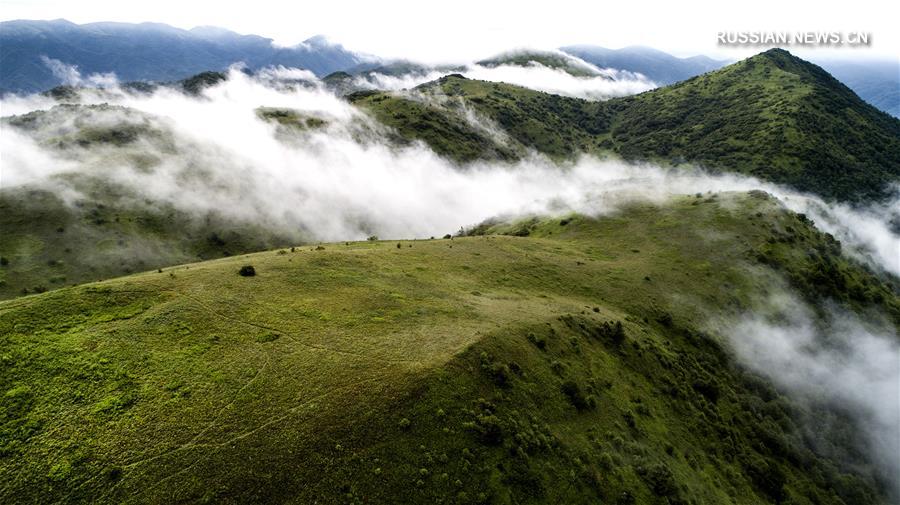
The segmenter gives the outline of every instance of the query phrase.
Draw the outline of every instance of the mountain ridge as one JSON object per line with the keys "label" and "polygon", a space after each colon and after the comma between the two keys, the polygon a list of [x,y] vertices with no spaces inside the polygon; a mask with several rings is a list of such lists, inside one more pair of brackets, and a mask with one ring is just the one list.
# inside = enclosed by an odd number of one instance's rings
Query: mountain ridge
{"label": "mountain ridge", "polygon": [[5,69],[0,78],[0,90],[8,92],[32,92],[52,88],[61,82],[41,60],[42,56],[76,66],[84,76],[112,72],[122,81],[175,81],[205,71],[220,71],[237,62],[242,62],[252,69],[278,65],[305,68],[321,76],[360,64],[365,59],[361,55],[348,51],[338,44],[329,44],[322,38],[311,37],[307,42],[290,47],[274,46],[271,39],[255,35],[242,35],[225,29],[204,27],[186,30],[159,23],[121,23],[103,22],[78,25],[65,20],[43,21],[16,20],[0,22],[0,65]]}
{"label": "mountain ridge", "polygon": [[[900,177],[900,121],[870,105],[822,69],[783,50],[773,49],[716,71],[633,96],[594,102],[546,94],[507,84],[469,80],[457,75],[419,86],[419,90],[428,94],[432,89],[461,100],[501,126],[515,141],[555,158],[568,158],[579,152],[613,152],[628,159],[682,163],[698,163],[711,169],[738,172],[837,199],[883,198],[891,194],[892,186]],[[350,101],[366,108],[386,124],[403,127],[407,120],[397,120],[398,109],[427,107],[443,115],[443,119],[423,123],[405,134],[424,141],[443,154],[456,157],[454,150],[441,145],[431,129],[452,120],[452,111],[439,111],[443,106],[436,104],[413,104],[401,96],[385,92],[350,95]],[[477,158],[479,149],[474,141],[461,161]],[[410,110],[408,115],[416,119],[422,113]],[[497,151],[490,147],[484,154],[489,157]],[[465,128],[465,121],[458,121],[458,128]]]}

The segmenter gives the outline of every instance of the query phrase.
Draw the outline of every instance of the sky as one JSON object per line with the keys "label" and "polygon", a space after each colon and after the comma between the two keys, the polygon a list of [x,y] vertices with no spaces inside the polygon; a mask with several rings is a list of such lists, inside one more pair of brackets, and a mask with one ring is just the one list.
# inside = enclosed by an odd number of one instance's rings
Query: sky
{"label": "sky", "polygon": [[590,44],[613,48],[635,45],[651,46],[683,57],[700,54],[733,59],[745,57],[762,49],[721,47],[716,42],[718,31],[815,31],[864,32],[872,35],[871,47],[797,51],[804,56],[829,54],[896,58],[900,53],[900,32],[895,25],[900,13],[897,3],[883,0],[857,0],[849,3],[832,0],[807,1],[767,0],[728,2],[707,0],[683,1],[592,1],[556,0],[551,2],[464,0],[437,3],[415,0],[285,2],[262,0],[231,2],[200,0],[157,0],[153,2],[125,2],[118,0],[0,0],[0,19],[66,19],[78,23],[101,21],[161,22],[182,28],[211,25],[273,38],[279,44],[292,45],[319,33],[354,50],[386,57],[402,57],[429,62],[470,61],[516,47],[547,49],[570,44]]}

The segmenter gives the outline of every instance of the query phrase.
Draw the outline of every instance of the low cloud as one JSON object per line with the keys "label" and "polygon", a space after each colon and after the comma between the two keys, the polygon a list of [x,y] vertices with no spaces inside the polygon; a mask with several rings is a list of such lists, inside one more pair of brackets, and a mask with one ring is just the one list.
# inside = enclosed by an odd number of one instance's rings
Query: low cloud
{"label": "low cloud", "polygon": [[503,65],[491,68],[475,65],[463,73],[468,78],[513,84],[541,91],[565,96],[595,100],[603,100],[615,97],[631,95],[654,89],[656,84],[640,75],[622,71],[606,70],[595,76],[574,76],[562,70],[547,67],[536,63],[527,66]]}
{"label": "low cloud", "polygon": [[616,69],[602,69],[562,52],[555,52],[547,54],[563,59],[569,67],[578,71],[579,75],[574,75],[561,68],[555,68],[533,61],[525,65],[505,64],[488,66],[472,63],[442,70],[438,69],[415,70],[395,75],[375,71],[367,72],[355,77],[353,83],[355,87],[366,89],[396,90],[409,89],[452,73],[458,73],[468,78],[473,79],[512,84],[539,91],[571,97],[592,100],[604,100],[616,97],[632,95],[656,88],[657,84],[640,74]]}
{"label": "low cloud", "polygon": [[77,66],[67,64],[59,60],[42,55],[41,61],[63,85],[76,86],[87,86],[104,88],[118,86],[118,80],[115,73],[93,73],[83,77]]}
{"label": "low cloud", "polygon": [[896,331],[890,324],[876,319],[863,322],[856,315],[831,306],[824,320],[816,318],[809,308],[787,293],[769,299],[769,310],[764,314],[748,315],[725,331],[740,360],[803,400],[827,404],[841,408],[855,420],[860,432],[851,434],[867,441],[866,453],[871,451],[885,478],[893,483],[895,496],[900,496],[900,369],[900,345]]}

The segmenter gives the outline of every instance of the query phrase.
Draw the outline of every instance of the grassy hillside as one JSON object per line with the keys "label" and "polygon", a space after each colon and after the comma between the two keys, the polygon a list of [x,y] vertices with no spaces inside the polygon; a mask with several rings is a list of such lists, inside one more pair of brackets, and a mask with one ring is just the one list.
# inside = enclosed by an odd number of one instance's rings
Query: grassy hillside
{"label": "grassy hillside", "polygon": [[[854,449],[854,428],[841,413],[818,403],[793,403],[762,378],[736,365],[707,314],[737,315],[756,306],[779,286],[797,286],[812,304],[823,294],[803,287],[814,274],[831,280],[839,304],[873,306],[900,321],[897,286],[887,286],[841,255],[834,241],[762,194],[683,197],[663,206],[635,205],[610,218],[592,219],[576,216],[483,225],[469,233],[508,233],[424,241],[342,243],[267,252],[182,266],[0,302],[0,388],[4,393],[0,421],[0,498],[3,502],[182,503],[777,503],[885,503],[864,452]],[[815,452],[821,445],[802,428],[807,417],[827,420],[830,459]],[[254,266],[255,276],[237,275],[246,264]]]}
{"label": "grassy hillside", "polygon": [[[780,50],[770,51],[678,84],[629,97],[596,102],[557,96],[500,83],[467,80],[453,75],[417,88],[426,96],[450,95],[495,124],[517,143],[556,158],[572,157],[582,152],[614,152],[628,159],[674,163],[693,162],[715,169],[747,174],[832,198],[852,201],[883,197],[900,178],[900,121],[874,108],[818,67]],[[435,125],[464,128],[466,118],[447,109],[441,122],[423,121],[408,96],[382,93],[351,97],[352,102],[369,110],[379,119],[392,126],[401,123],[400,134],[437,146],[442,136]],[[460,161],[469,161],[475,153],[484,158],[494,158],[494,148],[475,137],[451,140],[452,148],[438,146],[439,152]],[[404,110],[403,116],[396,118],[396,109]]]}
{"label": "grassy hillside", "polygon": [[[451,75],[416,88],[425,98],[384,92],[357,93],[347,97],[353,104],[367,109],[380,121],[396,129],[402,136],[423,141],[438,153],[463,163],[475,159],[511,159],[510,155],[521,156],[529,147],[556,159],[572,158],[579,153],[597,151],[597,137],[609,128],[609,115],[602,104],[529,90],[513,85],[466,79],[458,75]],[[502,141],[479,132],[468,112],[475,112],[488,126],[500,132]],[[515,150],[508,152],[506,146],[514,146]],[[460,133],[447,136],[447,131]]]}

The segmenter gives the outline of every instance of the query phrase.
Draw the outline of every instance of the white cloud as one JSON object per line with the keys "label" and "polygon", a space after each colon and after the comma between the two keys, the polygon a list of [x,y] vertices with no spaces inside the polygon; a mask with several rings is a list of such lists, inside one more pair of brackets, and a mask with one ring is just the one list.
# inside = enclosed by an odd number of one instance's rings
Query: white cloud
{"label": "white cloud", "polygon": [[860,436],[869,443],[867,450],[871,450],[884,471],[884,476],[892,481],[895,493],[900,496],[900,401],[900,348],[895,330],[888,324],[880,325],[870,320],[864,323],[856,316],[832,306],[825,322],[813,316],[808,308],[790,295],[783,294],[770,299],[770,316],[748,315],[724,330],[740,360],[793,393],[801,393],[800,397],[843,407],[862,428]]}
{"label": "white cloud", "polygon": [[83,78],[77,66],[67,64],[59,60],[42,55],[41,58],[42,63],[50,69],[53,74],[63,85],[76,86],[107,87],[113,87],[118,85],[118,80],[115,73],[95,73]]}

